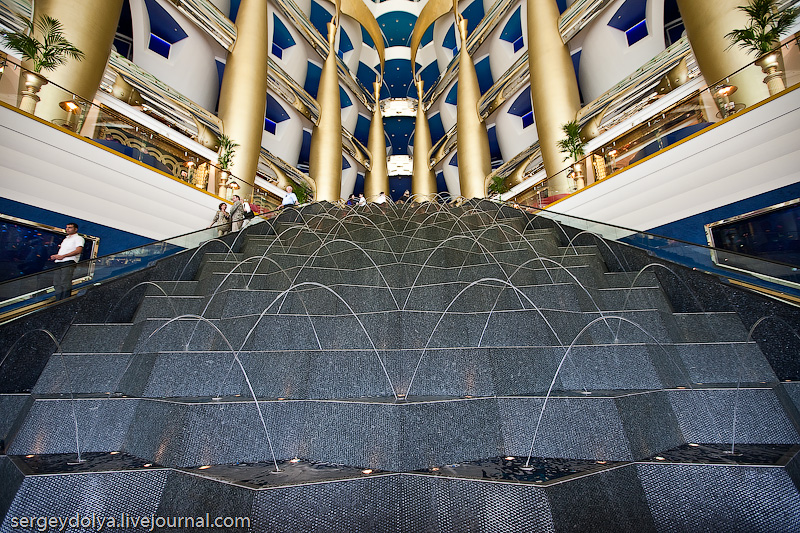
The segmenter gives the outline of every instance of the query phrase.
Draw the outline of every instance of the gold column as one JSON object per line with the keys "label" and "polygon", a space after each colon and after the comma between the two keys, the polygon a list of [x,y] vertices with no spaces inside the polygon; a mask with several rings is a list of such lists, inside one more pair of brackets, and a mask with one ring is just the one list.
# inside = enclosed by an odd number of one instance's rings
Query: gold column
{"label": "gold column", "polygon": [[260,153],[266,107],[267,88],[268,34],[267,5],[261,0],[242,0],[237,15],[237,37],[234,46],[227,59],[220,93],[218,117],[223,121],[223,133],[240,145],[236,150],[231,167],[231,174],[242,181],[242,188],[238,193],[243,199],[251,196]]}
{"label": "gold column", "polygon": [[412,195],[416,201],[433,200],[437,192],[437,187],[435,174],[430,168],[430,161],[429,154],[432,148],[432,141],[424,103],[424,82],[420,78],[416,82],[418,101],[415,125],[413,156],[412,185]]}
{"label": "gold column", "polygon": [[339,93],[338,70],[336,60],[336,51],[334,46],[336,31],[336,24],[328,23],[328,36],[329,52],[322,69],[317,98],[320,110],[318,123],[314,127],[312,134],[309,161],[309,176],[316,182],[317,194],[314,200],[334,202],[340,200],[341,192],[342,141],[341,106]]}
{"label": "gold column", "polygon": [[559,10],[555,0],[527,0],[527,31],[529,66],[531,85],[531,95],[536,126],[543,160],[547,176],[551,177],[550,186],[550,194],[566,193],[569,186],[566,172],[561,172],[568,166],[556,143],[564,137],[562,125],[575,119],[580,106],[580,99],[573,65],[568,48],[563,42],[558,28]]}
{"label": "gold column", "polygon": [[478,102],[481,96],[476,71],[472,60],[467,51],[467,20],[459,17],[458,24],[461,41],[457,95],[457,144],[459,179],[462,197],[471,198],[486,198],[485,178],[491,171],[491,158],[487,132],[478,112]]}
{"label": "gold column", "polygon": [[[42,87],[39,93],[41,100],[37,106],[35,114],[49,121],[67,121],[68,113],[60,106],[61,102],[73,100],[73,94],[92,102],[100,84],[111,49],[124,0],[82,0],[78,2],[66,2],[62,0],[35,0],[34,5],[34,22],[42,15],[48,15],[62,22],[65,37],[86,55],[81,62],[69,58],[67,63],[50,72],[41,72],[51,83]],[[30,69],[33,63],[27,62],[22,65]],[[66,91],[54,86],[59,84]]]}
{"label": "gold column", "polygon": [[[722,81],[733,72],[753,62],[756,58],[750,56],[736,45],[731,46],[731,41],[724,36],[732,30],[747,27],[748,16],[736,7],[746,2],[739,0],[678,0],[677,3],[697,62],[707,84],[711,86],[717,82]],[[736,91],[728,96],[731,101],[749,106],[769,96],[767,88],[763,81],[763,74],[758,68],[753,67],[731,77],[729,83],[737,87]]]}
{"label": "gold column", "polygon": [[368,149],[371,155],[371,168],[365,173],[364,190],[364,195],[367,200],[373,200],[382,192],[390,194],[384,127],[380,103],[380,96],[381,82],[374,82],[375,106],[370,127],[368,141]]}

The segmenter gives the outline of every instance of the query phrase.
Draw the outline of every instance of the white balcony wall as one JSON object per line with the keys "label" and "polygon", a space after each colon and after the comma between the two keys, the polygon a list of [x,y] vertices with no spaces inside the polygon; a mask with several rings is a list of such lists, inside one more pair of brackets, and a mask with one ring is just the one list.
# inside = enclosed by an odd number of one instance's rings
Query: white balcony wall
{"label": "white balcony wall", "polygon": [[170,2],[159,0],[159,3],[180,26],[188,37],[172,45],[168,59],[152,51],[148,47],[150,36],[150,24],[144,0],[130,0],[133,31],[133,62],[180,93],[206,109],[214,111],[219,91],[219,78],[215,58],[227,58],[227,51],[179,12]]}
{"label": "white balcony wall", "polygon": [[625,0],[617,0],[611,4],[588,26],[576,38],[582,39],[582,52],[579,69],[579,79],[584,101],[592,101],[665,49],[664,30],[664,0],[647,0],[646,21],[648,35],[629,47],[625,32],[607,25]]}
{"label": "white balcony wall", "polygon": [[[305,40],[301,33],[279,13],[273,9],[271,5],[268,5],[268,32],[271,38],[269,45],[270,49],[270,57],[277,64],[295,81],[302,87],[305,82],[307,71],[309,52],[309,48],[304,45]],[[275,15],[279,18],[289,32],[296,44],[283,50],[281,59],[272,53],[272,39],[274,35],[274,25]]]}

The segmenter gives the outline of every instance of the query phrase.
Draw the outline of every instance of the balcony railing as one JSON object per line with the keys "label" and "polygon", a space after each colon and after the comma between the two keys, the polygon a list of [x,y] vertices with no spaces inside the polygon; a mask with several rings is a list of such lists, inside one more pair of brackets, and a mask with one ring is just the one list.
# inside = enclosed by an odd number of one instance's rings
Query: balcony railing
{"label": "balcony railing", "polygon": [[[733,119],[745,109],[745,105],[737,102],[735,80],[736,75],[747,70],[762,70],[754,64],[749,64],[723,80],[702,86],[650,117],[627,128],[610,120],[607,124],[600,124],[599,143],[590,141],[587,145],[590,149],[584,157],[555,175],[543,179],[515,194],[505,194],[504,198],[544,208],[557,201],[575,194],[597,182],[611,178],[623,170],[723,121]],[[782,71],[781,78],[784,86],[791,88],[800,83],[800,49],[798,45],[798,36],[791,36],[776,51]],[[660,86],[655,86],[635,104],[643,109],[668,96],[669,91]],[[602,140],[605,132],[621,131],[609,140]],[[770,97],[765,84],[763,102]],[[524,177],[529,180],[534,177],[534,172],[530,172]]]}
{"label": "balcony railing", "polygon": [[[185,250],[195,249],[218,238],[218,227],[216,226],[191,233],[152,243],[139,247],[79,262],[73,276],[73,294],[91,286],[95,286],[149,267],[159,260]],[[0,284],[0,322],[53,303],[55,299],[53,283],[54,272],[60,267],[56,267],[35,273],[11,279]],[[279,211],[269,211],[245,221],[242,231],[251,225],[259,224],[276,215]]]}
{"label": "balcony railing", "polygon": [[[245,188],[243,180],[219,168],[211,157],[213,153],[186,137],[186,132],[174,130],[175,126],[158,113],[154,113],[144,104],[133,99],[129,104],[130,112],[126,114],[103,103],[104,98],[98,97],[93,103],[48,80],[39,93],[25,88],[25,81],[32,73],[9,57],[0,77],[0,101],[7,105],[28,112],[124,157],[138,162],[169,177],[229,200],[236,191]],[[276,198],[269,199],[268,191],[256,186],[248,200],[258,211],[276,205]],[[166,130],[169,134],[161,133],[157,129]]]}

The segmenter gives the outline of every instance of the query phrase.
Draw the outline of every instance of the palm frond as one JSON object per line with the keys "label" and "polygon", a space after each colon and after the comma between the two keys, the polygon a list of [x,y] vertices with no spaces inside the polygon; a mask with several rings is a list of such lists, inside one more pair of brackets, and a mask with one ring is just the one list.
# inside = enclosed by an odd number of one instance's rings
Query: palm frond
{"label": "palm frond", "polygon": [[782,35],[789,31],[800,13],[799,9],[793,8],[778,12],[776,0],[753,0],[748,4],[737,7],[748,16],[749,21],[745,28],[735,29],[724,36],[731,41],[731,47],[735,45],[746,51],[760,56],[773,50],[778,44]]}
{"label": "palm frond", "polygon": [[561,152],[567,154],[562,161],[568,161],[570,158],[576,160],[585,155],[584,150],[585,144],[581,139],[581,128],[576,119],[562,125],[562,129],[566,136],[565,138],[557,142],[557,146]]}
{"label": "palm frond", "polygon": [[[47,15],[42,15],[33,23],[22,16],[21,19],[27,28],[25,32],[2,32],[2,37],[10,47],[19,53],[24,60],[29,60],[33,62],[33,70],[37,72],[53,70],[58,66],[66,63],[68,59],[82,60],[85,56],[83,52],[66,39],[63,33],[63,26],[58,20]],[[42,40],[37,39],[35,32],[37,28],[42,36]]]}

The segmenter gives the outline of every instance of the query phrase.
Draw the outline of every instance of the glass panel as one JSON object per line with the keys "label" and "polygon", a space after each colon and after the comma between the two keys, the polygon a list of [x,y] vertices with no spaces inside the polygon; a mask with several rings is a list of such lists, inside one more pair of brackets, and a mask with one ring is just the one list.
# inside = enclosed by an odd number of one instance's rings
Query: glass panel
{"label": "glass panel", "polygon": [[[134,272],[150,266],[156,261],[182,251],[196,248],[219,236],[216,226],[140,247],[86,261],[81,261],[72,275],[73,282],[72,293],[91,285],[98,285],[120,276]],[[31,310],[55,301],[53,283],[57,268],[55,268],[0,283],[0,316],[6,318],[16,312]],[[259,224],[268,218],[275,215],[278,211],[263,211],[262,214],[246,221],[247,225]],[[60,239],[55,239],[54,247],[60,243]]]}

